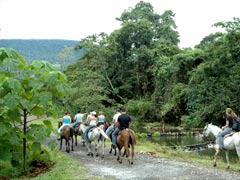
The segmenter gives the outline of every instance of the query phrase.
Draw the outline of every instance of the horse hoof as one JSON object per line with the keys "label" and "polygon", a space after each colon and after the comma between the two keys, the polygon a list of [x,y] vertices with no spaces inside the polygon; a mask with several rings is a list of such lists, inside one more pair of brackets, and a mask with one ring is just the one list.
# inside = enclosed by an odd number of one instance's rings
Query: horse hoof
{"label": "horse hoof", "polygon": [[131,162],[131,165],[133,165],[133,162]]}
{"label": "horse hoof", "polygon": [[216,164],[214,164],[213,167],[216,167]]}

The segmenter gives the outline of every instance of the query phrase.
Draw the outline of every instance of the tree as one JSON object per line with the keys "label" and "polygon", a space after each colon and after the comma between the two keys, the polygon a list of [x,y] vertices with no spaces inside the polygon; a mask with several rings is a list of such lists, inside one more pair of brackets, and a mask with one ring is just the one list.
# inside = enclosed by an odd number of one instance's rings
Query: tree
{"label": "tree", "polygon": [[[12,49],[4,48],[0,48],[0,80],[1,78],[0,95],[1,99],[0,104],[0,116],[1,120],[0,129],[0,137],[1,141],[0,148],[0,159],[5,160],[11,160],[13,165],[19,165],[21,159],[23,160],[23,170],[26,171],[27,161],[27,150],[33,152],[32,156],[39,156],[41,151],[41,141],[45,138],[50,135],[52,127],[50,121],[45,120],[43,125],[30,124],[28,120],[28,115],[35,115],[39,117],[43,115],[57,117],[58,113],[63,109],[65,103],[63,98],[68,95],[70,90],[69,86],[66,83],[66,79],[65,75],[53,68],[49,63],[37,60],[33,61],[32,64],[28,64],[22,56]],[[23,154],[23,158],[22,159],[19,155],[22,150]]]}

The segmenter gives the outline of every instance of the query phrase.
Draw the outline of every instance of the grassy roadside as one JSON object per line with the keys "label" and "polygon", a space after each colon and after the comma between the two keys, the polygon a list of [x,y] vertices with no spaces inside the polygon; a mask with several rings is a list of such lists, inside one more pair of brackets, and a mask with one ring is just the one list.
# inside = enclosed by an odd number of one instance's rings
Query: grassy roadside
{"label": "grassy roadside", "polygon": [[[58,146],[54,149],[49,151],[51,156],[51,160],[54,164],[50,169],[50,170],[43,174],[41,174],[36,177],[31,179],[39,180],[45,179],[43,180],[61,179],[67,180],[73,179],[90,180],[94,179],[98,180],[107,179],[105,178],[97,177],[87,174],[83,166],[79,166],[79,162],[76,160],[58,150]],[[200,155],[198,153],[190,152],[184,152],[181,150],[172,150],[158,144],[149,142],[148,140],[138,139],[137,145],[135,149],[135,153],[146,153],[150,152],[154,153],[156,157],[166,158],[173,161],[177,161],[188,162],[199,166],[203,166],[209,168],[213,168],[213,157]],[[225,159],[220,156],[218,158],[218,164],[217,169],[224,169],[227,167]],[[239,164],[236,162],[230,162],[231,164],[230,171],[239,171]],[[55,120],[51,120],[55,131],[57,131],[57,123],[58,119],[53,119]],[[107,147],[110,147],[110,143],[111,142],[107,141]],[[16,178],[12,180],[19,180],[24,178]]]}

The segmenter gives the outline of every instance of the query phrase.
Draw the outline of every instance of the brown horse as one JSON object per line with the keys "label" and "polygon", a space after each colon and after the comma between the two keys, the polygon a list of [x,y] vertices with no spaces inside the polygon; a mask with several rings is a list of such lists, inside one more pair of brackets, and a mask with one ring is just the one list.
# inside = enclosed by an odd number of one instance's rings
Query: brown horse
{"label": "brown horse", "polygon": [[[62,150],[62,140],[65,139],[66,152],[68,152],[69,154],[70,150],[70,140],[72,140],[72,151],[74,151],[73,146],[73,129],[69,126],[64,126],[62,130],[61,129],[60,138],[60,150]],[[60,120],[58,123],[58,128],[60,128],[62,124],[62,123]]]}
{"label": "brown horse", "polygon": [[[129,164],[133,164],[134,151],[134,147],[136,144],[136,136],[135,132],[131,129],[127,128],[120,131],[117,137],[117,143],[118,151],[118,156],[117,160],[121,163],[122,163],[122,154],[121,150],[124,146],[125,152],[126,150],[126,155],[128,159]],[[129,147],[131,144],[131,161],[130,158],[130,152]]]}

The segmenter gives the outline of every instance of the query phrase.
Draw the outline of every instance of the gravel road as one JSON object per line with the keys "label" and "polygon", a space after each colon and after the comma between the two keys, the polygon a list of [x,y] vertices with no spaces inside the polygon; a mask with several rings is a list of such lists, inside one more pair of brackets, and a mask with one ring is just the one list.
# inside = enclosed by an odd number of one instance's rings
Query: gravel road
{"label": "gravel road", "polygon": [[[201,166],[197,166],[191,163],[187,162],[179,162],[174,160],[170,160],[166,158],[158,158],[154,156],[146,154],[138,153],[135,154],[134,161],[133,165],[129,165],[127,159],[123,159],[123,163],[121,164],[116,160],[117,158],[111,154],[108,153],[110,147],[106,147],[105,156],[103,160],[101,157],[93,157],[87,156],[87,151],[86,147],[82,147],[82,144],[76,146],[74,144],[74,150],[69,153],[70,156],[75,159],[78,159],[81,166],[85,167],[86,171],[92,175],[99,177],[107,178],[115,180],[176,180],[215,180],[240,180],[240,173],[229,170],[221,170],[214,168],[208,168]],[[64,153],[64,146],[63,151]]]}

